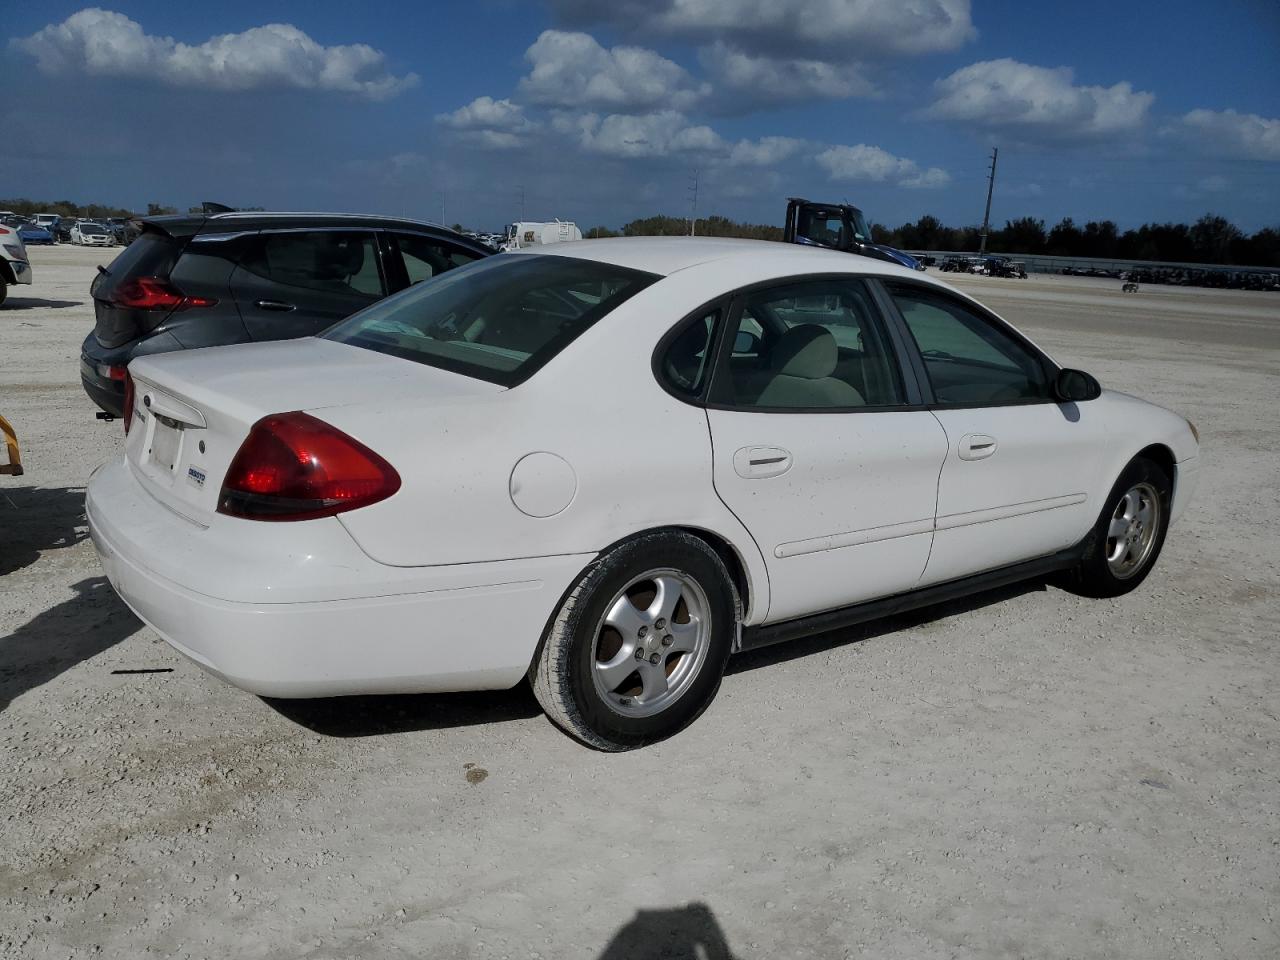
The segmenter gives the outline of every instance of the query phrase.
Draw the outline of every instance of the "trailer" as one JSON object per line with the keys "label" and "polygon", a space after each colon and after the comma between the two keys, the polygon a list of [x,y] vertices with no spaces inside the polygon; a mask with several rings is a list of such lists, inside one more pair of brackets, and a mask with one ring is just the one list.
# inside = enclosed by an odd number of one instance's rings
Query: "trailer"
{"label": "trailer", "polygon": [[575,223],[557,220],[547,222],[517,222],[508,225],[502,246],[502,250],[512,250],[556,243],[577,241],[583,239],[581,231]]}

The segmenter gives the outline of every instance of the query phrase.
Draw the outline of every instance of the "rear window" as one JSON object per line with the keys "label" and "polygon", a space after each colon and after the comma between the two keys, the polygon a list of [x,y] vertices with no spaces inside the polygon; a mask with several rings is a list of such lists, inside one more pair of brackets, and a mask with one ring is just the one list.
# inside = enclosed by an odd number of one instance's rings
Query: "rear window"
{"label": "rear window", "polygon": [[452,270],[373,305],[329,329],[322,337],[456,372],[511,387],[528,378],[598,320],[659,278],[655,275],[587,260],[558,256],[517,255],[486,258]]}
{"label": "rear window", "polygon": [[95,297],[106,298],[115,285],[127,279],[141,276],[167,278],[171,272],[183,248],[180,243],[166,234],[152,230],[143,233],[117,256],[104,273],[100,273],[94,283],[91,292]]}

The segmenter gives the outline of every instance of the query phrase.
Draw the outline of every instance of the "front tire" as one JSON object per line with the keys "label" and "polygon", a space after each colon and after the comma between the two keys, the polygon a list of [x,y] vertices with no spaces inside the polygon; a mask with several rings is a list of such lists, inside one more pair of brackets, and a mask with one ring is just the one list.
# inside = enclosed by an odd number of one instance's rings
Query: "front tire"
{"label": "front tire", "polygon": [[1119,596],[1134,590],[1149,574],[1161,551],[1169,526],[1173,487],[1171,479],[1160,465],[1144,457],[1132,460],[1115,484],[1090,538],[1085,555],[1076,570],[1075,587],[1083,595],[1102,598]]}
{"label": "front tire", "polygon": [[585,744],[608,752],[633,749],[671,736],[695,720],[716,696],[731,649],[737,614],[736,596],[723,561],[703,540],[681,531],[647,533],[607,551],[586,569],[561,606],[529,671],[536,699],[553,722]]}

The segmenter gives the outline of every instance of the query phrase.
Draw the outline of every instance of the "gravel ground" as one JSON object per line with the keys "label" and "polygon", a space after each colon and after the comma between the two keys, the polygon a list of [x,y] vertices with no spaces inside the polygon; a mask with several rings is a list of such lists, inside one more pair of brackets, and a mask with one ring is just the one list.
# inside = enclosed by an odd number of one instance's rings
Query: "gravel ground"
{"label": "gravel ground", "polygon": [[36,282],[0,308],[0,408],[20,432],[28,474],[0,483],[0,955],[24,956],[616,958],[1269,958],[1280,955],[1280,603],[1278,599],[1280,295],[1153,288],[1122,296],[1118,283],[1070,278],[956,281],[1022,326],[1062,361],[1191,416],[1203,432],[1205,467],[1198,498],[1171,535],[1156,573],[1132,596],[1091,602],[1034,582],[907,617],[739,657],[709,712],[680,737],[641,752],[610,756],[583,749],[548,725],[526,688],[496,694],[267,703],[208,676],[170,650],[113,596],[86,537],[81,492],[92,467],[119,451],[121,424],[97,422],[78,384],[78,347],[92,320],[86,287],[105,252],[63,247],[32,250]]}

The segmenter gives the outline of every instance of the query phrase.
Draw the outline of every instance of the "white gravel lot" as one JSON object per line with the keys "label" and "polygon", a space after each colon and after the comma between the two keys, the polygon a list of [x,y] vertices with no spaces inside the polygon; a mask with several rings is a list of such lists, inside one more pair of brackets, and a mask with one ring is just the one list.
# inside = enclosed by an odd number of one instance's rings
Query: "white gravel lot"
{"label": "white gravel lot", "polygon": [[759,958],[1273,958],[1280,955],[1280,542],[1280,295],[1149,287],[1123,296],[1116,281],[958,279],[1063,361],[1190,416],[1202,430],[1205,468],[1197,500],[1171,535],[1156,572],[1133,596],[1092,602],[1035,582],[895,620],[738,657],[712,708],[683,735],[644,751],[611,756],[584,750],[548,724],[525,687],[504,693],[268,704],[204,674],[145,629],[111,593],[86,537],[81,495],[91,469],[120,450],[121,424],[97,422],[78,382],[79,345],[92,323],[87,287],[105,251],[33,248],[35,286],[16,289],[0,312],[0,409],[21,432],[27,475],[0,479],[0,954],[22,957]]}

